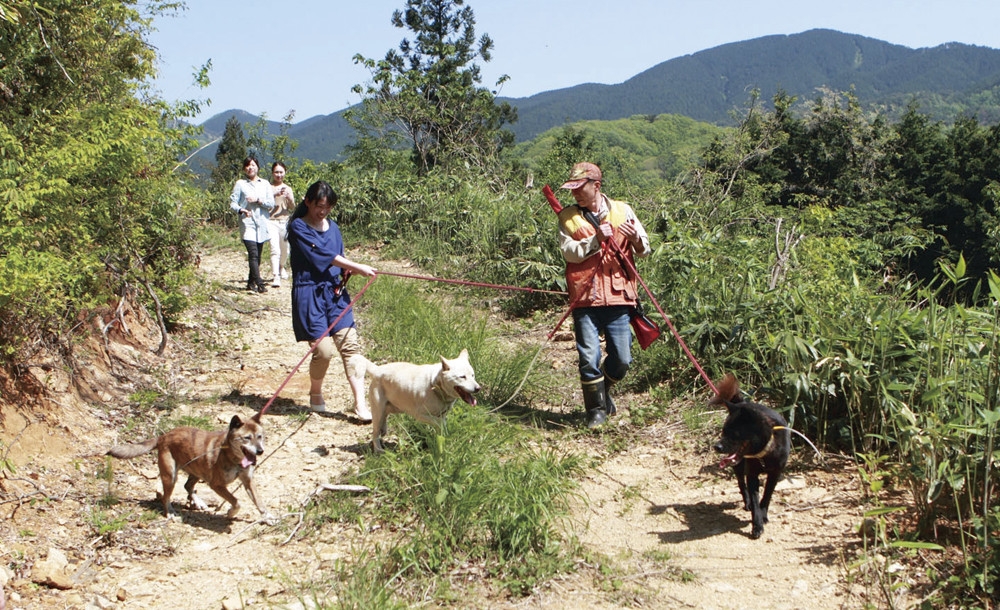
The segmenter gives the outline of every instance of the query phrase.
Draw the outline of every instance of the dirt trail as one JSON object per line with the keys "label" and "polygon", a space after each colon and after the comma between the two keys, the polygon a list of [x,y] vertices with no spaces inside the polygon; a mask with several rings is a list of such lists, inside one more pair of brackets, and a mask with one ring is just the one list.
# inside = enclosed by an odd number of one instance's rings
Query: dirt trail
{"label": "dirt trail", "polygon": [[[0,538],[9,608],[177,608],[304,607],[294,598],[295,582],[320,581],[338,559],[349,556],[351,537],[333,527],[307,543],[290,537],[298,522],[297,510],[322,483],[334,482],[359,465],[371,430],[345,413],[351,396],[340,369],[334,365],[326,383],[328,414],[306,414],[308,382],[304,368],[292,378],[266,416],[268,449],[255,475],[266,505],[283,520],[274,528],[260,523],[244,489],[234,490],[244,509],[232,523],[218,510],[198,514],[183,508],[183,490],[173,496],[183,518],[133,523],[139,514],[158,511],[156,461],[150,456],[114,463],[114,481],[109,485],[100,475],[106,464],[101,454],[114,442],[136,440],[127,406],[93,411],[89,426],[52,427],[50,435],[60,437],[7,481],[0,511]],[[860,541],[853,528],[861,520],[854,469],[840,461],[822,470],[796,452],[790,475],[778,486],[763,539],[752,540],[734,479],[717,469],[706,444],[678,423],[660,423],[643,430],[633,445],[606,458],[580,482],[583,501],[574,520],[574,533],[590,548],[612,560],[613,577],[601,576],[595,565],[581,564],[579,571],[545,584],[527,598],[466,600],[460,607],[493,608],[572,608],[831,609],[881,605],[848,586],[845,565],[854,560]],[[222,285],[210,307],[200,308],[176,337],[158,375],[182,401],[168,415],[208,416],[222,428],[234,414],[249,415],[271,396],[306,350],[291,337],[288,285],[259,296],[243,292],[245,261],[237,252],[203,255],[200,272]],[[134,516],[131,525],[103,537],[94,532],[102,496],[110,490]],[[69,589],[34,583],[32,564],[43,564],[49,548],[67,554]],[[604,447],[597,438],[583,435],[576,439],[559,439],[576,451],[599,456]],[[553,343],[548,362],[571,362],[575,353],[571,343]],[[29,502],[32,488],[44,487],[48,502]],[[212,506],[219,499],[203,485],[198,494]],[[625,396],[620,403],[646,398]]]}

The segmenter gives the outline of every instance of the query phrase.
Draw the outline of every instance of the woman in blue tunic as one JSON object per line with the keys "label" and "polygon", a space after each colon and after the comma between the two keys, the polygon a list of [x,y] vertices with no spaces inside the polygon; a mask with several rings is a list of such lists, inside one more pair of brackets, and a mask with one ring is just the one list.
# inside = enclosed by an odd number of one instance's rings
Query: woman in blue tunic
{"label": "woman in blue tunic", "polygon": [[[344,256],[343,240],[338,225],[327,216],[337,201],[337,195],[326,182],[319,181],[312,184],[292,215],[287,228],[293,285],[291,290],[293,330],[297,341],[308,341],[311,346],[316,345],[310,364],[310,409],[320,412],[325,411],[322,384],[336,347],[340,354],[354,398],[354,410],[359,419],[370,422],[371,416],[364,393],[364,371],[358,371],[349,365],[350,356],[362,353],[352,313],[348,306],[351,299],[345,288],[346,272],[372,277],[377,273],[373,267],[352,261]],[[327,334],[328,327],[344,312],[334,328]]]}

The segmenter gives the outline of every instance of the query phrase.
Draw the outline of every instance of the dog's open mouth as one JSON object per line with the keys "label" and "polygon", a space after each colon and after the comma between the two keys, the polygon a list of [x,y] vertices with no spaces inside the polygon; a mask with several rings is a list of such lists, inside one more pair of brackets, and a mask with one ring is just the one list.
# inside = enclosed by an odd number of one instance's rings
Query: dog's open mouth
{"label": "dog's open mouth", "polygon": [[743,443],[735,452],[722,458],[719,463],[719,468],[724,468],[735,464],[742,460],[746,449],[747,443]]}
{"label": "dog's open mouth", "polygon": [[719,463],[719,468],[724,468],[738,463],[741,457],[738,453],[734,453],[723,458]]}
{"label": "dog's open mouth", "polygon": [[247,468],[251,466],[256,465],[257,457],[256,453],[247,449],[248,448],[243,448],[243,458],[241,461],[241,468]]}
{"label": "dog's open mouth", "polygon": [[455,387],[456,391],[463,401],[464,401],[470,405],[474,406],[477,404],[475,396],[459,387]]}

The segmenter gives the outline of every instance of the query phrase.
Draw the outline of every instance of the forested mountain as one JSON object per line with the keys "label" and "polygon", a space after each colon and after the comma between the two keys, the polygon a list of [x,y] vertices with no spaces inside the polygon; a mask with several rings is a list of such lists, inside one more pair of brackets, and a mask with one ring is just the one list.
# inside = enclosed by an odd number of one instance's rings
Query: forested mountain
{"label": "forested mountain", "polygon": [[[517,107],[519,119],[511,128],[519,142],[527,141],[553,127],[584,120],[613,120],[639,115],[677,114],[720,125],[732,124],[732,112],[746,105],[753,89],[758,89],[766,102],[779,90],[797,97],[802,105],[816,98],[821,87],[839,91],[853,90],[863,106],[881,109],[891,117],[899,116],[911,100],[919,103],[922,113],[949,122],[961,114],[976,117],[981,123],[992,124],[1000,120],[1000,50],[952,42],[932,48],[913,49],[862,36],[821,29],[790,35],[775,35],[723,45],[661,63],[617,85],[584,84],[521,98],[499,98]],[[340,112],[314,117],[291,126],[288,135],[299,142],[297,157],[323,161],[338,158],[354,135]],[[231,110],[205,121],[206,135],[217,138]]]}
{"label": "forested mountain", "polygon": [[769,36],[721,46],[661,63],[618,85],[586,84],[510,101],[517,106],[520,119],[513,128],[519,140],[529,139],[557,124],[585,119],[610,120],[638,114],[673,113],[716,124],[730,124],[732,111],[746,104],[751,90],[756,87],[766,101],[780,89],[806,103],[816,97],[819,87],[842,91],[853,89],[862,105],[886,110],[891,116],[899,116],[911,100],[919,101],[922,111],[942,120],[950,120],[963,111],[987,123],[995,123],[1000,116],[998,89],[1000,85],[1000,50],[955,43],[916,50],[866,37],[827,30],[811,30],[800,34]]}

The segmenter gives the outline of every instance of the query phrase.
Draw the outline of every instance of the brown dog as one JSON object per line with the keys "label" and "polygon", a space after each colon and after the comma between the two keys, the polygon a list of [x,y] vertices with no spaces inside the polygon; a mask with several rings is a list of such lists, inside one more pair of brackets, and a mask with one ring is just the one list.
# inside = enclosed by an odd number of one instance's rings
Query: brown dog
{"label": "brown dog", "polygon": [[179,469],[190,474],[185,486],[191,508],[206,511],[207,505],[195,495],[194,487],[199,480],[206,482],[217,494],[232,505],[226,516],[233,519],[240,507],[237,499],[226,487],[236,479],[240,479],[263,518],[268,521],[274,520],[257,495],[253,480],[253,472],[258,456],[264,454],[264,434],[259,412],[250,419],[243,422],[238,415],[233,417],[227,431],[210,432],[191,427],[181,427],[171,430],[160,436],[138,443],[113,447],[107,454],[117,458],[130,459],[157,449],[159,470],[163,489],[163,504],[165,516],[171,518],[171,495],[177,481]]}

